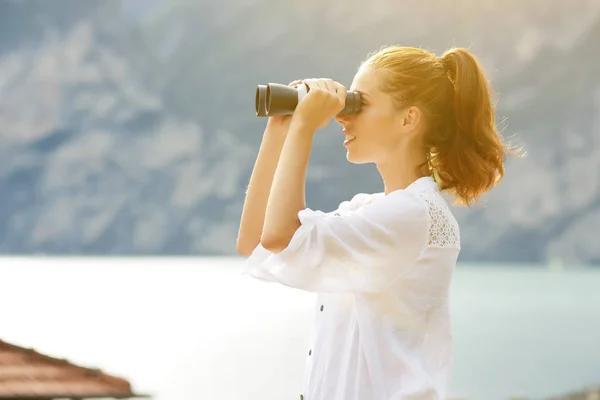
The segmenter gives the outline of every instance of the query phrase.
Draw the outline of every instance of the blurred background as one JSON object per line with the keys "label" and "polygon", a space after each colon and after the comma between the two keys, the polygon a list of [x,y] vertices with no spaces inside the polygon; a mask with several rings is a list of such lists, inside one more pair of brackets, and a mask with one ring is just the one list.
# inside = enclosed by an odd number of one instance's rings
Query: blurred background
{"label": "blurred background", "polygon": [[[599,400],[600,363],[600,0],[379,0],[279,1],[269,0],[0,0],[0,277],[0,339],[127,378],[137,391],[161,400],[214,399],[298,399],[312,319],[313,294],[240,278],[243,260],[235,255],[235,240],[246,187],[266,121],[254,115],[255,85],[313,77],[332,77],[349,87],[360,62],[383,45],[397,44],[427,48],[439,54],[451,46],[469,47],[480,59],[498,94],[497,118],[505,137],[528,150],[527,158],[507,160],[505,180],[474,209],[453,208],[461,226],[462,250],[452,289],[455,347],[452,398],[480,400],[573,398]],[[375,167],[347,164],[340,127],[333,123],[317,135],[309,169],[307,200],[309,208],[330,210],[357,193],[383,190]]]}

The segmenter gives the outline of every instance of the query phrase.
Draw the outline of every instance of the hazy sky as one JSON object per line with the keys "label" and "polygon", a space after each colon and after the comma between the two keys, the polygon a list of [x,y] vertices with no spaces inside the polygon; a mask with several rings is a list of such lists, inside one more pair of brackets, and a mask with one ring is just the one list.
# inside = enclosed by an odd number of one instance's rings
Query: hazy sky
{"label": "hazy sky", "polygon": [[159,6],[165,0],[124,0],[123,3],[125,11],[141,19],[145,18],[147,16]]}

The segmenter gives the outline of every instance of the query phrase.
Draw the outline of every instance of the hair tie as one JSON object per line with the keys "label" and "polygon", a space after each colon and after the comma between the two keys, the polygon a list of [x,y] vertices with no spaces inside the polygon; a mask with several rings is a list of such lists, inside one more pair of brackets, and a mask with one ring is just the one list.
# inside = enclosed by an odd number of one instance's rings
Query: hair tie
{"label": "hair tie", "polygon": [[452,70],[449,65],[447,61],[444,57],[437,57],[438,62],[439,61],[443,68],[448,79],[452,85],[453,89],[454,88],[455,82],[455,71]]}

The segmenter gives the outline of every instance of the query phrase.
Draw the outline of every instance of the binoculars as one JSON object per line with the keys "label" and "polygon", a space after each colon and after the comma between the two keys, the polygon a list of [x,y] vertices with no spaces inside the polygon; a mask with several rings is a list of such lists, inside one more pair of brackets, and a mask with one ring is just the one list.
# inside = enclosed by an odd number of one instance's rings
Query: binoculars
{"label": "binoculars", "polygon": [[[270,83],[266,85],[257,85],[255,101],[256,116],[261,117],[292,115],[299,101],[309,92],[308,87],[302,83],[297,86],[293,87],[286,85],[274,83]],[[361,101],[359,92],[349,92],[348,90],[344,109],[338,114],[348,114],[359,113],[361,106]]]}

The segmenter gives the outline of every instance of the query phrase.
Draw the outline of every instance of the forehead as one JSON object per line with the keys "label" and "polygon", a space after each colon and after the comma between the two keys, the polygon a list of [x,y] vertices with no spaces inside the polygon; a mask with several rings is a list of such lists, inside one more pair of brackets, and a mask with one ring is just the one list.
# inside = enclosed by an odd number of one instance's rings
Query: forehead
{"label": "forehead", "polygon": [[354,77],[350,90],[355,91],[360,91],[364,92],[369,95],[373,94],[378,91],[378,77],[376,71],[371,68],[367,66],[364,66],[359,69]]}

